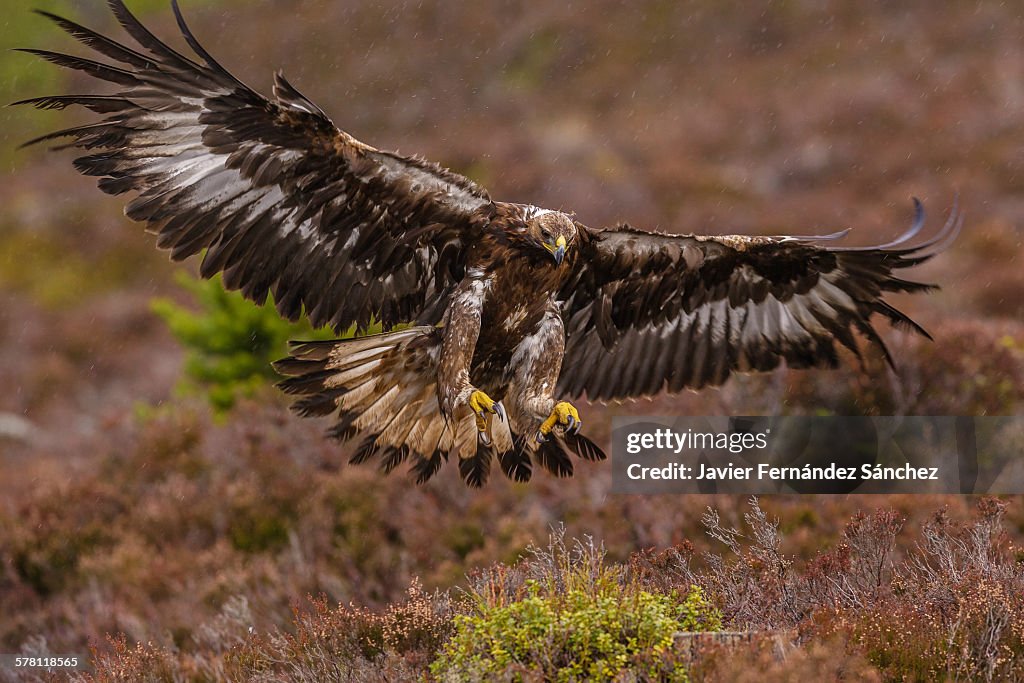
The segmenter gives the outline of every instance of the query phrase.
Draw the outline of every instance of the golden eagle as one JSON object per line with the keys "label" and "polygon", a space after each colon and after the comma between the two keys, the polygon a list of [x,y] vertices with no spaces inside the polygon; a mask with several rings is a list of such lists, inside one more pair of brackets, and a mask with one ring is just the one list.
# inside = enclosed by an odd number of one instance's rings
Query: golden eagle
{"label": "golden eagle", "polygon": [[360,436],[352,462],[378,457],[385,472],[408,461],[417,481],[424,482],[455,452],[464,481],[477,487],[486,480],[493,460],[514,480],[528,481],[535,463],[561,477],[573,473],[572,456],[603,460],[604,453],[580,432],[581,416],[566,398],[611,401],[722,384],[733,371],[768,371],[784,360],[791,367],[836,366],[836,342],[858,354],[855,331],[888,352],[869,320],[874,313],[925,335],[920,327],[882,299],[886,292],[922,292],[930,286],[898,278],[895,273],[928,260],[959,227],[956,211],[936,238],[908,247],[924,221],[919,202],[912,228],[896,242],[869,248],[838,248],[821,244],[842,236],[800,237],[663,235],[624,226],[595,231],[560,211],[497,201],[471,180],[425,160],[376,149],[339,130],[320,108],[278,74],[270,100],[244,85],[211,57],[187,28],[176,2],[171,5],[193,57],[174,51],[145,28],[119,0],[107,2],[136,47],[129,47],[62,17],[42,13],[109,62],[35,49],[25,51],[119,86],[113,94],[60,95],[25,100],[36,107],[59,109],[78,104],[105,116],[100,121],[51,133],[31,142],[65,138],[88,152],[73,163],[109,194],[135,193],[124,212],[157,235],[157,244],[178,261],[204,251],[200,271],[205,278],[222,272],[225,285],[260,303],[271,293],[279,313],[292,320],[305,312],[314,325],[363,331],[378,321],[386,333],[346,340],[295,343],[292,356],[276,364],[284,391],[301,396],[294,408],[304,416],[339,415],[330,435],[344,441]]}

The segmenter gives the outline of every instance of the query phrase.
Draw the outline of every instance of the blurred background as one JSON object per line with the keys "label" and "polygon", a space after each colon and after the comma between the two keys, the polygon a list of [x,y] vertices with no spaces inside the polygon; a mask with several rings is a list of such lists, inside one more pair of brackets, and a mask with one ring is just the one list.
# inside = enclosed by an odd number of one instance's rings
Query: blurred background
{"label": "blurred background", "polygon": [[[427,156],[485,185],[496,198],[570,210],[591,227],[623,221],[662,232],[812,234],[852,227],[851,245],[887,241],[910,224],[913,195],[924,200],[931,230],[940,228],[957,195],[968,220],[957,243],[914,274],[942,286],[941,292],[895,301],[934,335],[934,343],[885,329],[899,372],[891,372],[875,357],[835,372],[786,371],[733,380],[724,388],[630,405],[583,409],[592,438],[607,440],[612,414],[831,414],[1013,415],[1024,407],[1024,11],[1019,3],[988,1],[925,2],[648,0],[633,2],[396,2],[181,0],[194,32],[225,67],[263,93],[277,68],[347,131],[372,145]],[[609,466],[582,464],[569,482],[539,473],[528,486],[493,478],[483,491],[465,490],[453,466],[419,489],[405,475],[345,466],[346,452],[321,437],[326,424],[293,417],[262,362],[283,354],[283,339],[314,333],[194,281],[195,263],[172,265],[139,226],[122,217],[122,200],[105,196],[70,167],[74,153],[16,147],[34,135],[90,119],[82,112],[42,112],[21,107],[0,109],[0,590],[0,653],[46,638],[50,652],[79,650],[111,633],[188,649],[201,622],[243,597],[261,627],[287,624],[291,605],[311,594],[378,608],[403,595],[415,576],[429,589],[458,586],[472,568],[513,559],[560,522],[574,535],[592,534],[615,558],[688,540],[707,546],[698,518],[708,504],[734,519],[745,505],[737,498],[610,496]],[[961,515],[973,503],[963,497],[779,497],[761,502],[787,533],[785,551],[807,559],[835,539],[854,510],[894,507],[912,528],[936,507]],[[0,45],[88,52],[29,9],[39,7],[124,38],[101,0],[12,0],[6,3]],[[0,54],[0,101],[103,87],[6,48]],[[181,47],[168,2],[138,0],[127,3],[159,35]],[[1007,512],[1013,538],[1024,537],[1024,509],[1014,498]]]}

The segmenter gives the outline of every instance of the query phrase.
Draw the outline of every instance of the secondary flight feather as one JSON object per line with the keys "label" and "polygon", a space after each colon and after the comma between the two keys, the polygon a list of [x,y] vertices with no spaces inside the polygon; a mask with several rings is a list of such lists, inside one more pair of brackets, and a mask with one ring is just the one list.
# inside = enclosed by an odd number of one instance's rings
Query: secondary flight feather
{"label": "secondary flight feather", "polygon": [[914,225],[896,242],[869,248],[841,248],[830,244],[842,234],[811,237],[661,235],[624,226],[593,230],[563,212],[495,200],[473,181],[423,159],[375,149],[336,127],[324,111],[277,73],[270,99],[238,81],[201,46],[172,0],[177,23],[193,55],[183,55],[157,38],[118,0],[107,3],[134,45],[123,44],[60,16],[40,12],[98,55],[98,60],[31,48],[24,51],[115,85],[113,93],[37,97],[20,103],[59,110],[77,104],[103,116],[99,121],[54,132],[31,142],[59,140],[87,152],[73,163],[109,194],[131,194],[124,213],[145,224],[175,261],[202,254],[201,275],[223,274],[224,284],[261,303],[271,294],[280,313],[291,320],[306,312],[313,324],[364,331],[376,320],[386,332],[347,340],[295,343],[291,356],[276,365],[300,415],[336,415],[331,437],[358,441],[351,461],[377,459],[386,472],[408,462],[417,482],[425,482],[453,455],[467,484],[481,486],[495,462],[507,476],[525,482],[537,465],[559,476],[572,475],[574,457],[598,461],[606,456],[581,430],[581,415],[568,399],[620,400],[721,384],[734,372],[770,370],[783,362],[792,367],[833,367],[838,363],[837,344],[858,353],[857,332],[889,354],[871,321],[875,315],[923,334],[922,328],[883,300],[887,293],[925,291],[931,287],[902,278],[900,272],[930,259],[956,233],[961,222],[955,210],[943,229],[929,240],[914,242],[923,224],[923,208],[915,201]]}

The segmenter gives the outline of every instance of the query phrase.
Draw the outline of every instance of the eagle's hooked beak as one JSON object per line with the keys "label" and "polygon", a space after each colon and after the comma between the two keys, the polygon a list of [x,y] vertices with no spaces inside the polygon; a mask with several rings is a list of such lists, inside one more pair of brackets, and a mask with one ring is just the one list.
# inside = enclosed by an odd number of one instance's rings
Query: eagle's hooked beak
{"label": "eagle's hooked beak", "polygon": [[566,250],[566,240],[564,236],[559,236],[552,248],[552,246],[548,246],[557,264],[560,265],[564,258]]}

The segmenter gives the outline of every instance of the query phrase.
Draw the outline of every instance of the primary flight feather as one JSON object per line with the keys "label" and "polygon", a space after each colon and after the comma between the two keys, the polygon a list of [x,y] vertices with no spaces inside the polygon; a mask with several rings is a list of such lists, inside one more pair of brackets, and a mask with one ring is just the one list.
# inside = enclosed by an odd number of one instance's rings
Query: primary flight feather
{"label": "primary flight feather", "polygon": [[224,284],[261,303],[271,294],[281,315],[293,320],[305,311],[314,325],[363,331],[380,321],[386,333],[347,340],[295,343],[292,356],[275,364],[301,415],[338,415],[330,434],[341,440],[360,438],[352,462],[378,458],[385,472],[408,462],[418,482],[427,481],[454,452],[465,482],[479,487],[495,461],[509,478],[528,480],[535,464],[559,476],[572,475],[574,456],[603,460],[604,452],[580,433],[581,415],[566,399],[619,400],[721,384],[734,371],[770,370],[784,360],[790,367],[832,367],[838,363],[836,342],[858,354],[855,332],[887,351],[871,322],[874,313],[924,334],[920,327],[882,299],[887,292],[924,292],[929,286],[902,279],[897,272],[929,259],[960,228],[956,211],[937,237],[909,246],[924,222],[919,202],[912,228],[898,241],[872,248],[839,248],[826,244],[842,234],[812,237],[658,235],[624,225],[595,231],[562,212],[494,200],[475,182],[430,162],[376,149],[344,132],[278,73],[270,100],[248,88],[212,58],[188,29],[175,0],[171,5],[193,57],[174,51],[145,28],[119,0],[107,2],[136,47],[127,46],[61,17],[42,13],[109,62],[32,49],[28,52],[119,86],[112,95],[59,95],[22,101],[46,109],[80,105],[105,116],[99,122],[58,131],[31,142],[70,138],[70,146],[88,150],[74,165],[110,194],[134,193],[124,212],[157,235],[157,243],[177,261],[202,252],[201,275],[223,274]]}

